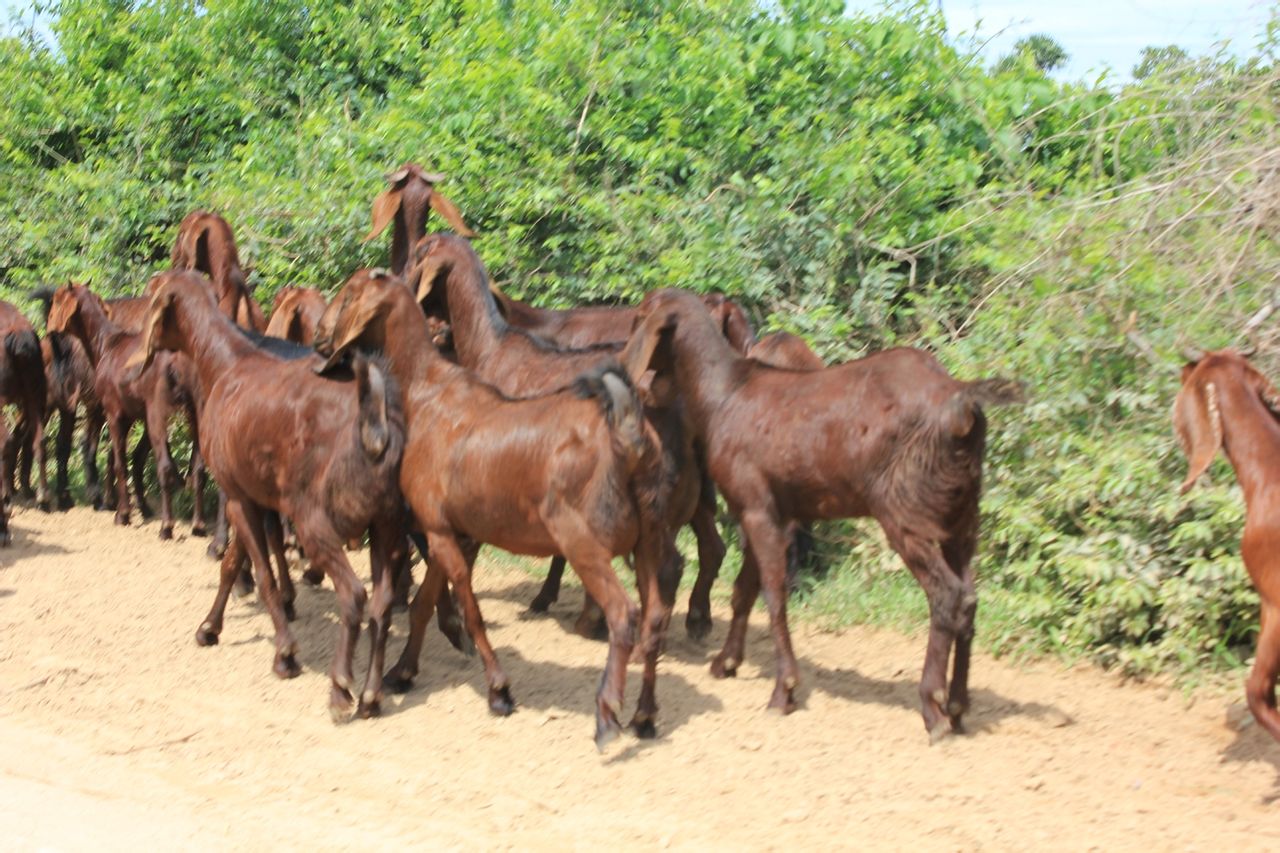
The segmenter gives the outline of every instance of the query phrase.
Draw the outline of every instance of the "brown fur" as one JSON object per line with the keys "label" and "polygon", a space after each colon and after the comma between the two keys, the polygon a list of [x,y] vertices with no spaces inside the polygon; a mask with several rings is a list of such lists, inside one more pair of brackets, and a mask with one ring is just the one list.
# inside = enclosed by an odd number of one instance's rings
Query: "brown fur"
{"label": "brown fur", "polygon": [[[426,303],[429,312],[449,321],[458,362],[475,371],[478,377],[511,397],[529,397],[567,387],[577,376],[596,369],[604,362],[621,356],[629,367],[632,381],[650,391],[653,377],[643,375],[650,370],[654,351],[629,353],[619,344],[601,344],[577,350],[558,346],[507,323],[498,312],[483,265],[467,241],[452,235],[431,235],[420,241],[415,249],[409,284]],[[709,593],[725,550],[715,526],[714,494],[704,483],[683,408],[674,400],[663,400],[660,405],[646,405],[646,417],[660,447],[662,477],[661,502],[670,535],[686,524],[692,524],[697,535],[700,559],[698,580],[691,595],[687,630],[695,637],[703,637],[710,629]],[[545,610],[556,597],[564,561],[553,563],[546,585],[531,605],[532,610]],[[577,623],[579,632],[589,635],[598,631],[599,614],[587,608]],[[664,546],[666,572],[678,574],[679,567],[674,545]]]}
{"label": "brown fur", "polygon": [[[976,599],[970,562],[976,544],[985,423],[979,404],[1015,401],[1018,387],[999,381],[967,383],[954,380],[927,352],[897,348],[853,362],[809,372],[779,370],[739,356],[727,342],[698,299],[670,289],[649,294],[640,308],[642,336],[661,334],[674,321],[675,378],[707,455],[708,470],[744,533],[744,563],[734,588],[732,623],[724,647],[711,666],[717,678],[735,674],[744,654],[745,632],[751,606],[763,586],[777,657],[777,679],[770,707],[786,712],[793,708],[798,671],[786,622],[785,556],[787,523],[872,515],[927,592],[932,626],[920,690],[925,726],[934,735],[959,726],[968,704],[968,666]],[[948,699],[946,665],[954,643],[955,667]]]}
{"label": "brown fur", "polygon": [[[633,648],[636,612],[611,567],[611,557],[637,552],[637,574],[647,612],[658,621],[658,532],[652,508],[652,440],[639,422],[639,401],[620,367],[598,365],[573,387],[531,399],[514,400],[439,355],[429,344],[429,326],[410,292],[398,278],[367,269],[352,276],[331,304],[322,322],[318,348],[335,362],[347,348],[362,347],[383,351],[404,395],[409,437],[400,483],[416,521],[427,537],[429,572],[413,604],[410,638],[400,659],[387,680],[406,688],[416,675],[424,629],[447,577],[458,596],[468,630],[484,662],[491,711],[504,715],[512,709],[508,681],[487,638],[469,575],[476,551],[466,541],[491,544],[514,553],[533,555],[565,554],[590,594],[602,603],[609,627],[610,652],[597,698],[597,743],[602,744],[618,732],[627,663]],[[641,733],[652,733],[657,632],[645,632],[646,676],[634,723]]]}
{"label": "brown fur", "polygon": [[1187,493],[1204,473],[1221,449],[1234,468],[1246,502],[1246,517],[1241,546],[1242,559],[1261,600],[1261,624],[1253,667],[1246,683],[1246,701],[1255,720],[1274,738],[1280,741],[1280,723],[1275,688],[1280,669],[1280,545],[1280,505],[1276,500],[1275,484],[1280,483],[1280,398],[1272,384],[1238,352],[1227,350],[1207,354],[1182,368],[1182,385],[1173,407],[1173,424],[1190,467],[1180,490]]}
{"label": "brown fur", "polygon": [[260,593],[277,629],[274,671],[283,678],[297,675],[296,647],[267,558],[266,512],[273,511],[292,520],[299,540],[313,564],[323,568],[336,589],[341,623],[331,676],[331,711],[337,719],[349,713],[355,688],[352,660],[367,595],[343,552],[344,541],[370,531],[375,590],[370,606],[371,664],[360,699],[360,713],[375,714],[380,710],[382,669],[392,598],[392,570],[405,541],[402,500],[397,484],[404,443],[404,424],[398,392],[379,367],[357,358],[354,378],[334,379],[315,376],[318,358],[282,358],[255,344],[223,315],[198,275],[171,271],[161,276],[135,363],[148,364],[163,351],[181,352],[194,362],[203,394],[199,410],[201,451],[228,497],[227,513],[236,529],[235,543],[224,556],[218,593],[213,608],[196,635],[202,646],[218,642],[226,601],[245,550],[252,560]]}
{"label": "brown fur", "polygon": [[425,223],[430,210],[434,210],[462,237],[471,237],[476,235],[464,222],[456,206],[434,187],[443,180],[445,175],[426,172],[416,163],[406,163],[397,171],[387,176],[388,189],[376,197],[372,206],[372,229],[365,238],[366,242],[373,239],[385,229],[388,224],[394,222],[391,256],[391,271],[402,276],[407,268],[410,249],[425,232]]}
{"label": "brown fur", "polygon": [[[58,435],[55,443],[57,500],[62,509],[72,506],[68,482],[68,468],[79,407],[84,406],[86,422],[82,449],[86,496],[94,508],[100,508],[102,499],[97,462],[97,449],[105,420],[95,391],[93,366],[81,342],[77,337],[51,331],[40,341],[47,383],[46,414],[47,422],[55,411],[59,416]],[[30,491],[29,481],[32,453],[23,453],[19,475],[24,493]],[[46,323],[54,292],[51,288],[33,292],[32,298],[42,303]]]}
{"label": "brown fur", "polygon": [[[196,377],[189,359],[167,355],[141,374],[127,370],[125,364],[141,344],[140,335],[123,330],[108,318],[102,301],[84,286],[69,284],[54,292],[48,320],[48,330],[79,339],[94,367],[95,395],[101,404],[111,438],[116,487],[116,524],[129,525],[131,513],[125,466],[127,433],[135,421],[144,420],[148,442],[156,454],[156,470],[162,500],[160,539],[172,538],[174,522],[170,497],[177,474],[169,449],[167,427],[170,414],[179,409],[185,410],[192,432],[193,441],[198,442],[196,415]],[[195,495],[192,526],[197,535],[203,535],[203,468],[198,452],[193,450],[192,477]],[[134,477],[136,496],[142,515],[149,515],[140,475]]]}
{"label": "brown fur", "polygon": [[49,509],[44,447],[44,427],[47,386],[39,340],[31,324],[17,308],[8,302],[0,301],[0,470],[0,546],[9,545],[12,538],[8,528],[8,514],[14,473],[11,469],[11,460],[16,458],[16,443],[24,429],[10,433],[3,410],[4,404],[16,404],[26,431],[30,431],[38,473],[37,501],[42,508]]}
{"label": "brown fur", "polygon": [[324,296],[314,288],[290,287],[281,288],[277,293],[273,305],[270,320],[265,329],[264,335],[292,341],[307,346],[313,345],[317,325],[327,306]]}
{"label": "brown fur", "polygon": [[219,215],[205,211],[193,211],[182,220],[171,254],[171,268],[177,270],[195,270],[205,273],[213,283],[216,299],[222,313],[243,327],[262,332],[266,327],[266,320],[260,307],[253,298],[239,260],[234,238],[230,225]]}

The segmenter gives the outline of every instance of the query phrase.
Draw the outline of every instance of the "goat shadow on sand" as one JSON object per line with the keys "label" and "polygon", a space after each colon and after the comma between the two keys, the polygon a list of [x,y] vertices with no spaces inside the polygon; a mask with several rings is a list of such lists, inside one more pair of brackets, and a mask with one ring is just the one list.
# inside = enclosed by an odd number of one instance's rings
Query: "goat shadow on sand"
{"label": "goat shadow on sand", "polygon": [[[797,697],[802,712],[806,696],[815,691],[856,703],[872,703],[919,713],[920,701],[917,676],[904,674],[902,679],[878,679],[866,676],[851,668],[828,668],[814,663],[798,649],[797,659],[801,669],[801,684]],[[1051,704],[1018,701],[971,683],[970,710],[965,717],[965,733],[971,735],[989,732],[1008,719],[1023,718],[1041,721],[1054,728],[1074,722],[1061,708]],[[663,655],[691,665],[709,664],[723,641],[728,622],[722,617],[715,621],[712,635],[703,640],[689,639],[684,632],[685,603],[678,598]],[[760,664],[761,705],[767,701],[773,682],[774,648],[772,638],[758,611],[753,613],[754,623],[748,628],[746,658]],[[559,600],[544,614],[522,613],[521,619],[555,619],[564,631],[571,634],[582,604],[582,589],[571,582],[562,588]],[[529,578],[489,592],[492,596],[526,606],[541,589],[541,579]],[[926,641],[922,637],[918,659],[904,660],[904,672],[914,672],[923,661]],[[659,691],[665,674],[660,670]],[[708,672],[708,683],[715,682]]]}
{"label": "goat shadow on sand", "polygon": [[1280,802],[1280,745],[1267,732],[1257,725],[1248,711],[1243,708],[1233,708],[1232,713],[1241,716],[1241,724],[1233,725],[1234,739],[1221,753],[1221,762],[1247,764],[1264,763],[1270,765],[1274,775],[1270,792],[1263,796],[1261,803],[1268,806]]}
{"label": "goat shadow on sand", "polygon": [[[604,668],[608,645],[599,643],[599,664],[576,666],[551,661],[526,659],[513,645],[494,647],[498,659],[509,679],[517,712],[555,712],[594,714],[594,697]],[[410,691],[400,694],[386,690],[381,714],[392,715],[432,702],[443,690],[465,684],[475,695],[475,714],[487,714],[487,696],[482,663],[477,655],[460,653],[444,640],[433,621],[427,631],[418,674]],[[289,623],[298,645],[297,660],[304,670],[328,675],[339,632],[335,595],[328,583],[316,589],[297,581],[296,621]],[[658,741],[692,718],[724,709],[720,699],[699,689],[679,674],[664,670],[659,663],[657,693],[659,706]],[[272,632],[256,594],[228,603],[220,646],[261,645],[265,669],[272,653]],[[408,635],[407,613],[395,612],[387,650],[386,669],[396,664]],[[352,662],[358,683],[362,683],[369,663],[370,649],[366,621]],[[640,665],[631,665],[627,674],[627,704],[620,718],[624,724],[631,718],[641,679]],[[486,614],[485,624],[490,636],[505,623]],[[614,760],[633,754],[633,748],[614,756]],[[479,596],[483,611],[487,591]],[[200,619],[192,619],[192,633]]]}
{"label": "goat shadow on sand", "polygon": [[70,553],[67,549],[52,541],[51,535],[34,533],[31,528],[24,523],[24,515],[43,512],[33,505],[20,512],[16,512],[9,518],[9,530],[12,540],[9,545],[0,549],[0,570],[13,565],[18,561],[32,557]]}

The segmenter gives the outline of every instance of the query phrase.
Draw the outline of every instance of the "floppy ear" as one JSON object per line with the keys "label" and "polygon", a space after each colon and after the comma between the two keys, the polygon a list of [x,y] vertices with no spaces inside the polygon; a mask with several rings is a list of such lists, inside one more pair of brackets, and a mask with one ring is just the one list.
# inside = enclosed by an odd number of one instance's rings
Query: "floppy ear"
{"label": "floppy ear", "polygon": [[394,218],[401,205],[401,188],[393,188],[380,193],[375,199],[372,206],[372,230],[364,237],[363,242],[367,242],[378,236]]}
{"label": "floppy ear", "polygon": [[662,317],[652,316],[640,324],[628,340],[620,356],[623,365],[647,405],[656,406],[670,405],[676,393],[674,372],[675,367],[674,338],[677,326],[677,314],[671,313]]}
{"label": "floppy ear", "polygon": [[467,227],[457,207],[441,193],[433,188],[428,200],[431,208],[448,222],[458,235],[469,238],[475,236],[475,232]]}
{"label": "floppy ear", "polygon": [[1207,470],[1222,444],[1222,425],[1215,384],[1210,382],[1185,385],[1175,400],[1173,418],[1176,433],[1189,462],[1188,474],[1180,487],[1180,493],[1185,494]]}
{"label": "floppy ear", "polygon": [[163,291],[153,298],[144,327],[140,344],[131,357],[126,361],[124,368],[127,373],[135,376],[151,365],[157,349],[157,342],[163,331],[165,323],[171,315],[174,296],[171,291]]}
{"label": "floppy ear", "polygon": [[429,256],[420,263],[415,271],[418,281],[417,291],[415,298],[419,303],[423,302],[432,291],[435,281],[439,276],[448,272],[452,266],[452,261],[438,255]]}
{"label": "floppy ear", "polygon": [[284,293],[283,298],[278,299],[264,332],[265,336],[290,339],[290,330],[295,325],[297,316],[296,304],[298,300],[296,291],[291,290]]}
{"label": "floppy ear", "polygon": [[[332,331],[325,343],[326,348],[331,348],[328,356],[324,363],[315,369],[316,374],[322,374],[330,370],[342,360],[347,350],[359,339],[378,316],[378,310],[371,300],[362,300],[353,306],[344,298],[334,315]],[[324,324],[334,309],[332,304],[322,319],[321,328],[328,328]],[[320,329],[317,333],[317,343],[320,339]],[[333,305],[338,305],[337,299]]]}

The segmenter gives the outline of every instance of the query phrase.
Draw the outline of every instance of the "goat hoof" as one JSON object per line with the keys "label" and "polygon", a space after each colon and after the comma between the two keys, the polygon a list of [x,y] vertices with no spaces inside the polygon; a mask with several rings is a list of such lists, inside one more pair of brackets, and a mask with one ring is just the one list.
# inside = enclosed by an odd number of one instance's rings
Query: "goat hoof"
{"label": "goat hoof", "polygon": [[161,526],[159,533],[159,539],[163,541],[173,540],[173,532],[172,527],[166,526]]}
{"label": "goat hoof", "polygon": [[154,513],[148,504],[142,503],[138,503],[138,509],[140,516],[144,521],[148,520],[154,516]]}
{"label": "goat hoof", "polygon": [[196,641],[199,646],[204,647],[213,646],[219,644],[219,636],[207,622],[200,626],[196,633]]}
{"label": "goat hoof", "polygon": [[540,592],[530,603],[527,609],[527,613],[536,614],[546,613],[549,608],[557,599],[553,597],[543,595]]}
{"label": "goat hoof", "polygon": [[728,658],[721,654],[711,661],[710,671],[713,677],[717,679],[736,677],[737,673],[738,661]]}
{"label": "goat hoof", "polygon": [[211,541],[206,550],[207,555],[212,559],[221,559],[225,553],[227,546],[227,541],[220,541],[217,537]]}
{"label": "goat hoof", "polygon": [[641,739],[652,739],[656,738],[657,732],[655,723],[652,718],[647,718],[641,719],[640,715],[636,715],[631,722],[631,727],[636,736]]}
{"label": "goat hoof", "polygon": [[287,621],[296,621],[297,617],[294,601],[283,602],[282,608]]}
{"label": "goat hoof", "polygon": [[493,715],[505,717],[511,715],[515,709],[515,704],[510,694],[508,685],[498,688],[490,688],[488,702],[490,711]]}
{"label": "goat hoof", "polygon": [[123,513],[117,512],[114,519],[114,523],[119,526],[129,526],[131,521],[129,513]]}
{"label": "goat hoof", "polygon": [[37,505],[40,510],[46,513],[52,511],[52,503],[49,497],[45,496],[37,500]]}
{"label": "goat hoof", "polygon": [[380,701],[376,698],[362,697],[357,710],[357,716],[362,719],[370,719],[380,716],[381,712]]}
{"label": "goat hoof", "polygon": [[797,707],[792,694],[792,690],[784,687],[779,687],[774,693],[768,705],[768,710],[776,712],[783,716],[787,715],[793,712]]}
{"label": "goat hoof", "polygon": [[301,668],[293,655],[278,655],[273,666],[273,671],[280,679],[291,679],[298,676],[301,672]]}
{"label": "goat hoof", "polygon": [[574,626],[574,632],[585,639],[601,641],[608,639],[608,628],[603,618],[594,618],[583,615],[579,617]]}
{"label": "goat hoof", "polygon": [[597,721],[597,730],[595,736],[595,744],[599,752],[604,752],[608,745],[616,739],[622,730],[617,720],[606,717],[599,717]]}
{"label": "goat hoof", "polygon": [[203,522],[193,522],[191,529],[191,536],[205,538],[208,534],[206,526]]}
{"label": "goat hoof", "polygon": [[402,694],[407,692],[412,688],[415,675],[406,673],[400,666],[396,666],[385,674],[383,680],[384,688],[398,694]]}
{"label": "goat hoof", "polygon": [[691,610],[686,618],[686,632],[688,637],[696,641],[704,640],[711,633],[712,627],[712,622],[710,617],[698,611]]}
{"label": "goat hoof", "polygon": [[438,619],[438,627],[441,633],[455,649],[468,656],[474,656],[476,650],[472,639],[463,629],[461,620],[455,614],[446,619]]}
{"label": "goat hoof", "polygon": [[948,719],[941,719],[929,729],[929,741],[931,746],[935,745],[949,737],[953,732],[951,724]]}
{"label": "goat hoof", "polygon": [[57,503],[59,510],[65,511],[70,509],[74,506],[74,502],[70,494],[66,493],[63,493],[59,495]]}
{"label": "goat hoof", "polygon": [[302,574],[302,579],[311,586],[319,586],[323,582],[324,576],[324,571],[313,566],[307,568]]}
{"label": "goat hoof", "polygon": [[344,724],[350,721],[354,704],[351,694],[344,688],[334,685],[331,689],[330,714],[332,722],[336,725]]}

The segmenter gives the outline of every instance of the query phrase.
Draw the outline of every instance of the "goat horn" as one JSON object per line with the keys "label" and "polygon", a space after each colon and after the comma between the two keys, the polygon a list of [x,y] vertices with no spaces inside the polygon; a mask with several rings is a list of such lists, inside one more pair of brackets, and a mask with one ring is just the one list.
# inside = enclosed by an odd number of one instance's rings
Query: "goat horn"
{"label": "goat horn", "polygon": [[1238,350],[1239,354],[1244,358],[1249,359],[1258,353],[1258,347],[1252,343]]}
{"label": "goat horn", "polygon": [[1189,362],[1196,363],[1203,359],[1206,354],[1204,350],[1193,347],[1185,347],[1182,351],[1183,357]]}

